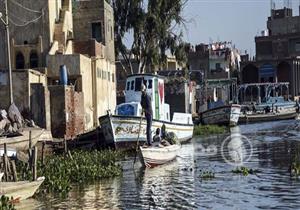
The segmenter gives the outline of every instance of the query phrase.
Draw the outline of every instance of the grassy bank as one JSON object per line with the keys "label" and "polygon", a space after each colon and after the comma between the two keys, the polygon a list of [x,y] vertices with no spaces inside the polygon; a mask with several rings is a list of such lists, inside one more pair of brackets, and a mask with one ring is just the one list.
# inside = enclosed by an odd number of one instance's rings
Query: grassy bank
{"label": "grassy bank", "polygon": [[[49,158],[48,156],[43,166],[39,160],[38,165],[38,176],[45,176],[45,180],[41,188],[43,192],[44,191],[49,192],[68,193],[71,188],[71,183],[86,183],[99,180],[102,178],[107,178],[121,175],[122,171],[121,166],[116,163],[124,157],[121,152],[109,150],[99,151],[95,150],[93,151],[74,151],[67,155],[54,155]],[[28,168],[28,164],[18,163],[17,168],[20,180],[30,180],[32,177],[31,171]]]}
{"label": "grassy bank", "polygon": [[194,127],[194,136],[206,136],[210,135],[223,134],[227,132],[227,128],[225,126],[211,125],[198,125]]}

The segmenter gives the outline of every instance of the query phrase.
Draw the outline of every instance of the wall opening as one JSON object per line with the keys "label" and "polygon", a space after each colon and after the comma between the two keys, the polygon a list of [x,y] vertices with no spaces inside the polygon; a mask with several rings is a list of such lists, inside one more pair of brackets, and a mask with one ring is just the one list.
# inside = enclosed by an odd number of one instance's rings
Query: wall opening
{"label": "wall opening", "polygon": [[30,68],[37,68],[38,66],[38,56],[36,51],[32,51],[30,54]]}
{"label": "wall opening", "polygon": [[25,65],[24,57],[22,53],[20,52],[19,51],[16,55],[16,69],[24,69]]}

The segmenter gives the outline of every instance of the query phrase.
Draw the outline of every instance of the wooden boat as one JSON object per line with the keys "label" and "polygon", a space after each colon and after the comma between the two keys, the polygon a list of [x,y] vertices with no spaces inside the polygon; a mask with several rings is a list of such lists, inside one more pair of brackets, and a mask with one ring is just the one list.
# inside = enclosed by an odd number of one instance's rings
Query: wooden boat
{"label": "wooden boat", "polygon": [[[289,82],[280,82],[278,83],[256,83],[244,84],[239,86],[239,90],[241,98],[242,109],[239,122],[242,123],[252,123],[266,121],[285,120],[290,119],[294,119],[298,116],[297,111],[297,106],[296,102],[292,101],[285,96],[283,96],[283,89],[287,90],[286,91],[285,95],[289,95]],[[247,101],[247,91],[253,93],[253,88],[257,90],[257,93],[255,97],[251,96],[251,102]]]}
{"label": "wooden boat", "polygon": [[234,77],[230,79],[206,79],[203,85],[200,90],[202,91],[204,95],[202,100],[207,102],[201,105],[200,116],[200,120],[202,124],[212,124],[229,126],[233,126],[237,125],[239,118],[241,106],[235,103],[237,101],[236,97],[235,88],[236,90],[237,81]]}
{"label": "wooden boat", "polygon": [[283,112],[275,113],[273,112],[269,113],[251,114],[241,114],[239,120],[240,123],[251,123],[267,121],[284,120],[293,119],[297,118],[298,114],[297,115],[296,111],[290,111],[288,112]]}
{"label": "wooden boat", "polygon": [[140,148],[141,154],[142,159],[141,157],[142,164],[149,168],[152,168],[156,166],[164,164],[171,161],[175,159],[180,148],[180,145],[176,144],[168,146],[162,147],[155,146],[157,147],[147,147],[145,148],[141,146]]}
{"label": "wooden boat", "polygon": [[0,182],[0,195],[4,195],[8,197],[13,197],[14,200],[23,200],[33,196],[45,179],[45,177],[40,177],[36,180],[38,181],[29,181],[9,182]]}
{"label": "wooden boat", "polygon": [[21,132],[19,136],[9,137],[1,137],[0,140],[0,147],[4,147],[3,146],[5,142],[7,146],[7,148],[13,149],[19,151],[23,151],[28,150],[29,146],[30,133],[31,131],[31,145],[33,146],[39,141],[51,141],[52,139],[52,137],[51,132],[43,129],[37,128],[33,128],[35,129],[27,129]]}
{"label": "wooden boat", "polygon": [[232,104],[230,105],[217,107],[217,108],[210,109],[201,113],[201,120],[203,124],[211,124],[235,126],[238,123],[240,115],[241,106],[237,104]]}
{"label": "wooden boat", "polygon": [[[174,113],[171,121],[170,118],[170,110],[169,105],[165,103],[164,96],[164,78],[158,75],[146,74],[135,74],[137,75],[132,75],[127,78],[127,83],[125,96],[126,102],[117,106],[116,108],[115,115],[109,114],[99,117],[100,128],[104,136],[105,144],[120,149],[128,149],[135,148],[137,137],[140,130],[140,141],[142,143],[146,141],[146,119],[141,116],[142,109],[140,104],[141,96],[141,83],[146,84],[147,92],[152,98],[153,121],[151,131],[153,136],[157,128],[161,128],[164,124],[167,132],[174,132],[177,137],[179,142],[184,142],[190,140],[193,135],[193,131],[194,127],[191,114],[187,113]],[[140,123],[142,117],[141,130],[140,127]]]}

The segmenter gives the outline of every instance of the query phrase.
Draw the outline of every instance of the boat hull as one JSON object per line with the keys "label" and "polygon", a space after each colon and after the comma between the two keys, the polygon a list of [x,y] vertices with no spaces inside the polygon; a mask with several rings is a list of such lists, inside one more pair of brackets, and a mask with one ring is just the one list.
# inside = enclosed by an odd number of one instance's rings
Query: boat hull
{"label": "boat hull", "polygon": [[282,120],[295,119],[298,115],[295,110],[291,112],[274,113],[262,114],[249,114],[251,115],[243,114],[241,115],[239,121],[241,123],[252,123],[269,121]]}
{"label": "boat hull", "polygon": [[[129,116],[122,116],[106,115],[99,118],[100,125],[104,136],[106,145],[112,146],[118,149],[126,149],[135,148],[137,143],[137,138],[140,130],[139,144],[146,142],[146,127],[147,123],[145,118],[142,117],[141,128],[139,128],[141,117]],[[152,122],[152,126],[151,130],[153,137],[157,128],[161,128],[163,124],[165,124],[167,132],[174,132],[178,138],[179,142],[184,142],[190,140],[193,135],[194,124],[182,124],[169,122],[165,121],[153,120]]]}
{"label": "boat hull", "polygon": [[142,156],[141,160],[142,164],[144,164],[145,167],[152,168],[166,163],[171,161],[175,159],[180,148],[180,145],[176,144],[174,145],[172,145],[164,147],[148,147],[146,148],[140,147],[141,155]]}
{"label": "boat hull", "polygon": [[213,124],[230,126],[234,126],[238,124],[240,114],[241,106],[237,104],[233,104],[231,105],[218,107],[213,109],[211,109],[201,113],[201,120],[203,124]]}
{"label": "boat hull", "polygon": [[31,181],[33,182],[28,181],[12,182],[0,182],[0,195],[4,195],[10,198],[11,197],[13,197],[14,200],[24,200],[33,196],[37,190],[43,182],[45,178],[44,177],[40,177],[36,180],[38,181]]}
{"label": "boat hull", "polygon": [[[52,137],[51,132],[43,129],[32,129],[30,130],[26,130],[22,131],[20,136],[12,137],[8,137],[0,138],[0,143],[1,147],[0,148],[5,144],[8,146],[6,147],[17,151],[24,151],[29,149],[29,140],[31,137],[31,146],[35,146],[35,144],[39,141],[51,141],[52,139]],[[31,135],[30,133],[31,131]]]}

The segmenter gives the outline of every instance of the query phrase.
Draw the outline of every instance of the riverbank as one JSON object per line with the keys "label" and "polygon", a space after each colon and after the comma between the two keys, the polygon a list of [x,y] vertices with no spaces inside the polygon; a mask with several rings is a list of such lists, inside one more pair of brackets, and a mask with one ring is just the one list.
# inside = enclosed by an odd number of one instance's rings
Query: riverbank
{"label": "riverbank", "polygon": [[198,125],[194,127],[194,136],[207,136],[212,135],[223,134],[227,132],[228,130],[228,128],[224,126],[212,125]]}
{"label": "riverbank", "polygon": [[[41,161],[38,161],[37,174],[38,176],[44,176],[45,180],[40,189],[40,192],[47,193],[52,192],[65,194],[69,192],[73,183],[87,183],[100,180],[100,179],[118,176],[122,175],[122,167],[117,163],[125,157],[124,153],[118,151],[108,150],[95,150],[91,151],[73,151],[66,154],[52,155],[47,157],[43,165]],[[17,162],[17,169],[19,180],[32,180],[32,171],[27,169],[29,168],[27,163]]]}

